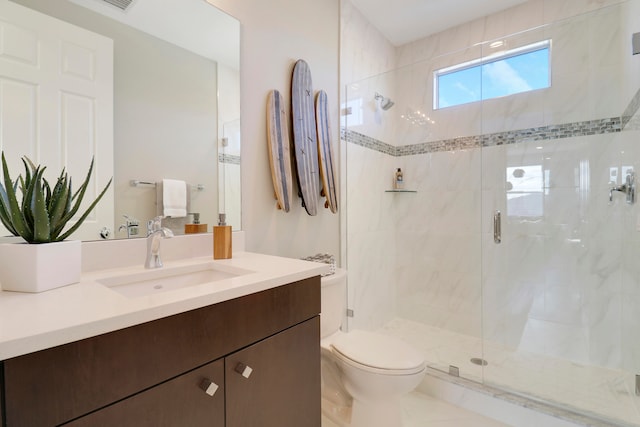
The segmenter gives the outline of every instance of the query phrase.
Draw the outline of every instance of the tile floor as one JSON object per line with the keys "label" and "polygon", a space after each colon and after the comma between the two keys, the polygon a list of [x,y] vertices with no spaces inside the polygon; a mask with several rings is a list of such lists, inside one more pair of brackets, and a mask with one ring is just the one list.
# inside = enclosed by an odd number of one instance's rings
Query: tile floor
{"label": "tile floor", "polygon": [[[400,337],[414,345],[423,352],[430,366],[447,372],[448,364],[459,366],[462,377],[493,386],[506,391],[525,392],[544,401],[555,402],[586,415],[591,414],[614,420],[624,425],[640,426],[640,398],[634,394],[634,377],[630,373],[598,367],[581,365],[567,360],[555,359],[523,351],[514,351],[493,343],[482,342],[479,338],[458,334],[405,319],[395,319],[383,327],[380,332]],[[483,368],[470,363],[470,357],[483,357],[489,361],[489,365]]]}
{"label": "tile floor", "polygon": [[[495,421],[472,412],[458,407],[418,392],[413,392],[402,399],[403,419],[404,423],[403,427],[509,427],[508,425]],[[339,427],[323,416],[322,427]]]}

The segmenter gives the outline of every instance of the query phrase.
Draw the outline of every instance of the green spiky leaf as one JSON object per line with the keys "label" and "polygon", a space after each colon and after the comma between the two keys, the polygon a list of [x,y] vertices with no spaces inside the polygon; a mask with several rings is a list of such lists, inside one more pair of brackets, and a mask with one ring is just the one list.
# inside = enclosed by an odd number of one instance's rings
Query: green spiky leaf
{"label": "green spiky leaf", "polygon": [[2,162],[4,183],[9,207],[9,217],[14,229],[17,233],[28,241],[32,239],[32,236],[28,230],[23,214],[16,196],[15,186],[10,177],[10,175],[4,154],[2,152]]}
{"label": "green spiky leaf", "polygon": [[34,179],[33,188],[31,192],[31,208],[33,219],[33,227],[34,243],[46,243],[51,242],[50,227],[49,215],[46,208],[45,192],[44,189],[42,176],[45,168],[41,168]]}
{"label": "green spiky leaf", "polygon": [[[21,236],[29,243],[44,243],[64,240],[77,230],[107,191],[112,181],[111,179],[98,196],[72,226],[63,233],[65,227],[79,209],[89,184],[94,164],[92,159],[87,176],[78,190],[74,194],[72,188],[72,181],[65,169],[62,170],[53,189],[44,176],[45,166],[36,165],[27,157],[22,158],[25,172],[14,181],[10,177],[4,154],[2,152],[3,181],[0,185],[0,221],[12,234]],[[18,187],[22,196],[21,202],[17,200]]]}
{"label": "green spiky leaf", "polygon": [[59,240],[64,240],[78,228],[94,208],[104,195],[107,191],[113,179],[110,179],[106,186],[90,206],[86,210],[83,214],[78,220],[69,230],[59,237]]}

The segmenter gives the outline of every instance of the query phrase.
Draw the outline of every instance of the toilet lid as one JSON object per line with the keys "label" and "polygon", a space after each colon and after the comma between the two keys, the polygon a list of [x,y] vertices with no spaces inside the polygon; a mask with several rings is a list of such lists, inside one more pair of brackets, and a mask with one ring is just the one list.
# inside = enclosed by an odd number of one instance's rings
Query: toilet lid
{"label": "toilet lid", "polygon": [[345,357],[359,364],[379,369],[402,371],[414,371],[423,367],[425,362],[424,357],[415,349],[403,341],[397,338],[365,331],[355,330],[348,333],[343,334],[337,337],[332,344],[333,349]]}

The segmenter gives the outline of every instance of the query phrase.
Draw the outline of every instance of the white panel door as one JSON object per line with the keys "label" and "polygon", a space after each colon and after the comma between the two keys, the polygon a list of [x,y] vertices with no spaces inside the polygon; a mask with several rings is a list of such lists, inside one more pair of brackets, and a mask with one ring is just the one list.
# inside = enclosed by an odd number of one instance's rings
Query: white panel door
{"label": "white panel door", "polygon": [[[69,172],[76,190],[85,178],[92,157],[95,157],[94,174],[84,200],[85,207],[92,202],[113,175],[113,40],[5,0],[0,0],[0,147],[4,152],[13,178],[24,171],[20,158],[25,155],[34,161],[47,166],[47,178],[52,186],[63,167]],[[71,239],[96,240],[102,227],[114,228],[113,188],[111,188],[79,230],[72,235]],[[0,224],[0,235],[8,235],[6,229]]]}

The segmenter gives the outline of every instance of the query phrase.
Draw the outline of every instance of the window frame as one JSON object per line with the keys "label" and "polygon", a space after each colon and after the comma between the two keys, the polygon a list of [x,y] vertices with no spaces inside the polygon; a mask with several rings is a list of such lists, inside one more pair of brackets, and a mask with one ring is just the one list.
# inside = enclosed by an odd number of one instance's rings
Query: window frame
{"label": "window frame", "polygon": [[[433,72],[433,110],[439,110],[491,99],[495,99],[530,92],[534,90],[549,89],[552,85],[552,74],[551,70],[552,64],[552,39],[548,39],[505,51],[500,51],[481,58],[438,69]],[[479,67],[496,62],[509,59],[518,56],[547,49],[548,51],[548,86],[541,88],[494,97],[484,98],[481,92],[479,100],[446,106],[439,106],[439,77],[474,68]]]}

